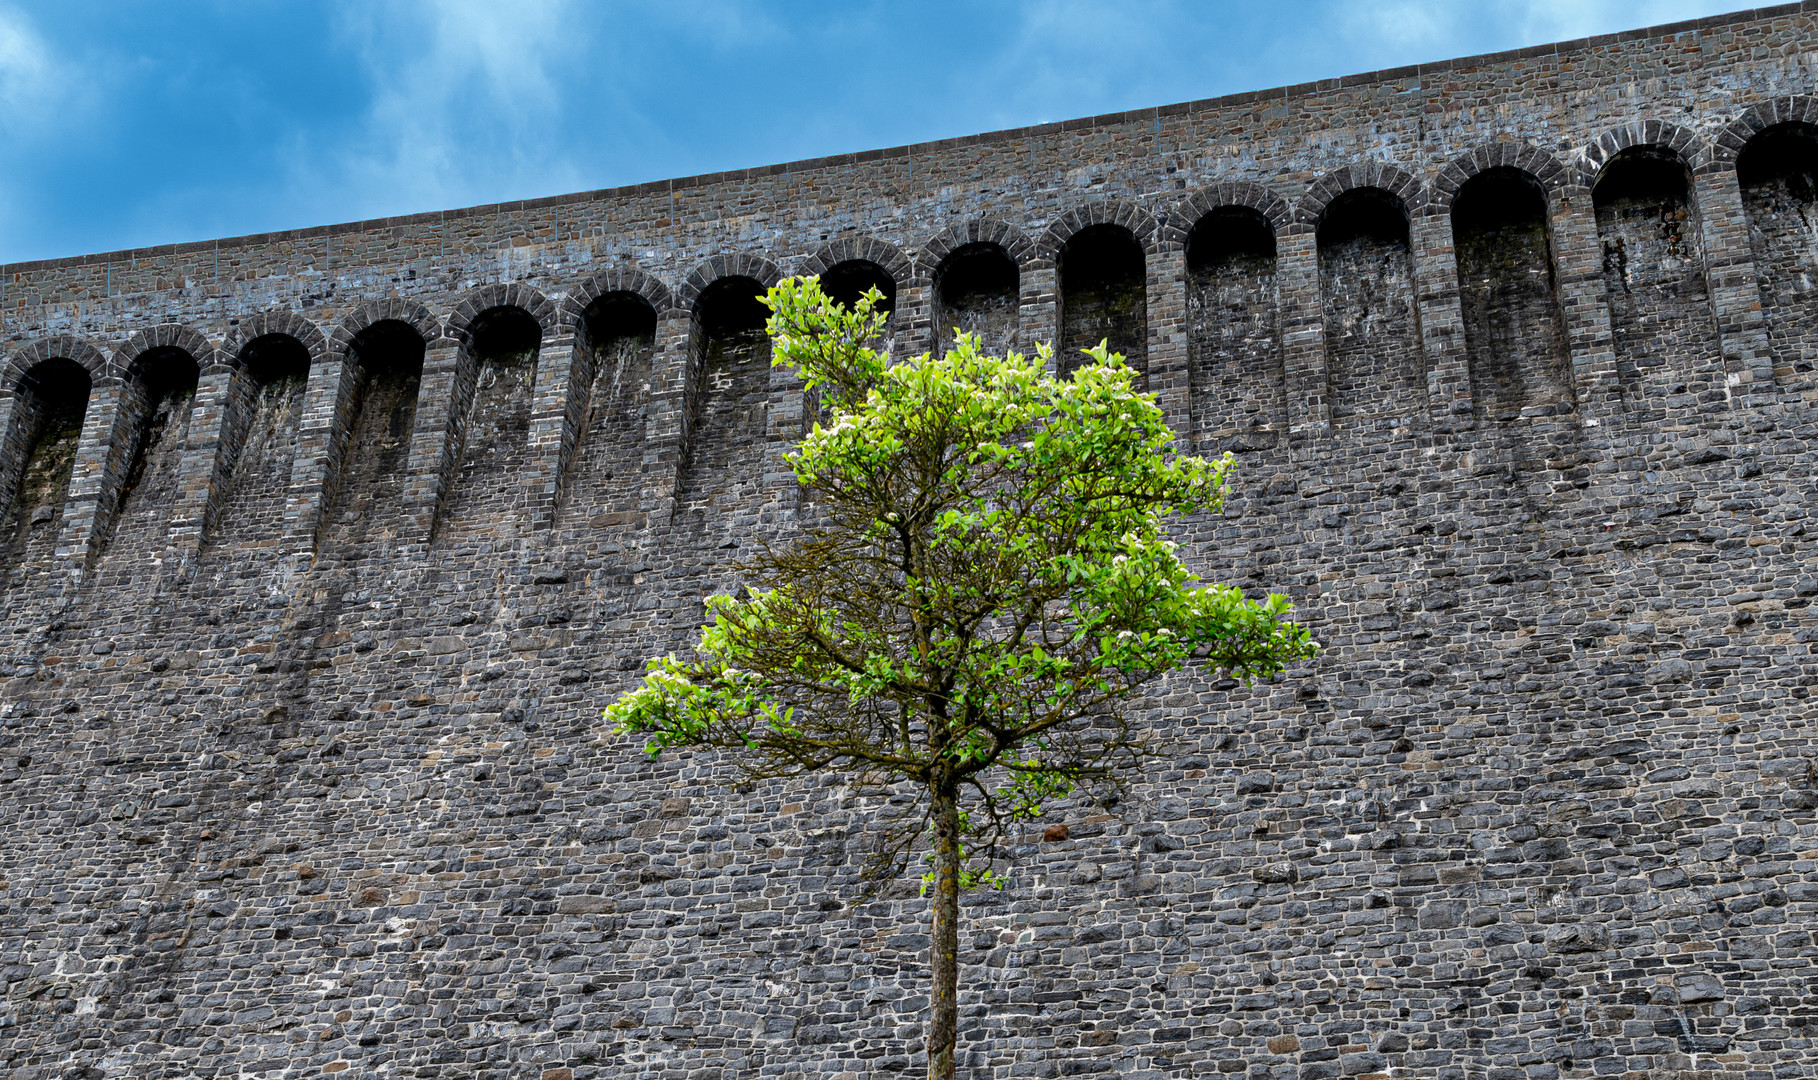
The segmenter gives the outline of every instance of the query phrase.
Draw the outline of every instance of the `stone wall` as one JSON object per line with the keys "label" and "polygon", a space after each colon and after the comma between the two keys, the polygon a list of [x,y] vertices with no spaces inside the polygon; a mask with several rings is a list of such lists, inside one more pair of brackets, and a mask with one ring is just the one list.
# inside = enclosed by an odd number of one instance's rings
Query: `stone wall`
{"label": "stone wall", "polygon": [[1241,459],[1228,512],[1183,527],[1184,549],[1207,576],[1292,595],[1328,650],[1319,662],[1250,688],[1187,673],[1155,687],[1147,721],[1174,749],[1120,806],[1056,805],[1013,852],[1009,888],[968,898],[962,1032],[965,1076],[1534,1078],[1818,1076],[1818,755],[1810,699],[1818,677],[1818,394],[1813,311],[1818,3],[967,139],[530,202],[0,268],[7,364],[0,374],[0,1077],[863,1078],[919,1071],[926,911],[912,884],[857,903],[877,801],[829,782],[727,789],[725,763],[696,755],[651,762],[597,719],[650,655],[685,643],[743,551],[790,526],[798,497],[782,455],[805,421],[803,394],[751,335],[751,294],[790,272],[890,286],[894,347],[919,351],[957,324],[1010,344],[1123,337],[1182,437]]}

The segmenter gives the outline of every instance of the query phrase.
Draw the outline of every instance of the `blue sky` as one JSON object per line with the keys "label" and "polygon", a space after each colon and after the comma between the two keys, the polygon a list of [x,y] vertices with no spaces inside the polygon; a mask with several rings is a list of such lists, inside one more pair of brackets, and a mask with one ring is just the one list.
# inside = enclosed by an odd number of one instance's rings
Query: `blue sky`
{"label": "blue sky", "polygon": [[941,2],[662,0],[638,5],[600,0],[38,1],[0,3],[0,261],[44,258],[510,200],[913,142],[1203,97],[1697,17],[1739,6],[1705,0],[1245,0],[1062,0]]}

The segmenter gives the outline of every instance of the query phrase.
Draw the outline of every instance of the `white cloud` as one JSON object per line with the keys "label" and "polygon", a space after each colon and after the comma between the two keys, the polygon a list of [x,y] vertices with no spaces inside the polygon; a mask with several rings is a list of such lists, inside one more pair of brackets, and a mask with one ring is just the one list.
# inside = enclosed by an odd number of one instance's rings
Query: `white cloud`
{"label": "white cloud", "polygon": [[1426,49],[1450,42],[1458,36],[1459,7],[1446,3],[1435,4],[1427,0],[1377,0],[1373,2],[1344,4],[1339,12],[1342,32],[1333,36],[1337,42],[1368,40],[1393,47]]}
{"label": "white cloud", "polygon": [[733,51],[779,42],[790,36],[784,25],[754,5],[733,0],[670,0],[644,14],[658,24],[668,24],[680,30],[690,40],[700,42],[718,51]]}
{"label": "white cloud", "polygon": [[303,166],[307,171],[325,170],[327,182],[353,186],[366,213],[386,214],[497,198],[558,192],[577,186],[577,174],[560,137],[564,99],[559,69],[576,59],[583,45],[571,0],[515,0],[505,18],[496,0],[422,0],[397,7],[349,3],[340,17],[342,37],[357,49],[373,91],[363,128],[343,146],[314,148],[323,158]]}
{"label": "white cloud", "polygon": [[0,6],[0,128],[17,135],[46,124],[54,119],[67,121],[67,116],[57,117],[57,104],[69,95],[72,82],[62,70],[63,65],[24,15],[10,8]]}
{"label": "white cloud", "polygon": [[1523,37],[1538,42],[1559,41],[1692,19],[1712,14],[1714,6],[1709,0],[1651,0],[1639,3],[1616,0],[1529,0],[1515,7],[1523,9],[1516,23]]}
{"label": "white cloud", "polygon": [[1371,43],[1398,49],[1418,49],[1428,60],[1475,50],[1468,42],[1493,30],[1498,49],[1542,44],[1708,16],[1719,5],[1709,0],[1484,0],[1462,5],[1454,0],[1352,0],[1333,6],[1343,32],[1333,37],[1336,42]]}

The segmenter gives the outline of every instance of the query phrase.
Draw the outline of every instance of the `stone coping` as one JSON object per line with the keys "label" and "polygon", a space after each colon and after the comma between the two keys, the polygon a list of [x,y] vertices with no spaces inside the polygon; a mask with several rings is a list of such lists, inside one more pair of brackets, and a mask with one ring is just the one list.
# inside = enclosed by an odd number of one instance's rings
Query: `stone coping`
{"label": "stone coping", "polygon": [[0,264],[0,272],[20,273],[208,251],[372,231],[669,192],[786,174],[870,163],[978,145],[998,144],[1034,136],[1107,127],[1295,97],[1541,56],[1552,55],[1804,13],[1818,13],[1818,0],[1799,1],[1571,40],[1374,71],[1280,87],[911,144],[536,198],[206,240]]}

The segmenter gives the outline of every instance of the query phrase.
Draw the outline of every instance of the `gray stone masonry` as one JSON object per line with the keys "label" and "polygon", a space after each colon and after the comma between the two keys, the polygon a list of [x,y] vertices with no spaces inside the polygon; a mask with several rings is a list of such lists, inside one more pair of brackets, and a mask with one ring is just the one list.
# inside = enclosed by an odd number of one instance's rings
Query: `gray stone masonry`
{"label": "gray stone masonry", "polygon": [[[753,332],[751,294],[792,272],[892,283],[894,348],[919,352],[967,325],[1021,349],[1104,325],[1129,336],[1171,425],[1199,448],[1239,452],[1226,513],[1179,524],[1184,553],[1205,577],[1289,594],[1327,648],[1321,660],[1254,687],[1191,670],[1154,686],[1143,720],[1170,750],[1114,808],[1062,801],[1008,853],[1009,887],[966,900],[962,1076],[1787,1080],[1818,1075],[1818,374],[1818,4],[1803,3],[1594,39],[961,139],[510,204],[0,267],[0,592],[0,1079],[357,1077],[706,1080],[915,1076],[921,1068],[927,910],[911,881],[861,904],[856,876],[876,837],[877,800],[828,780],[744,787],[710,754],[650,760],[598,720],[650,656],[685,645],[744,553],[792,528],[800,495],[783,457],[813,411]],[[1504,221],[1473,193],[1526,192]]]}

